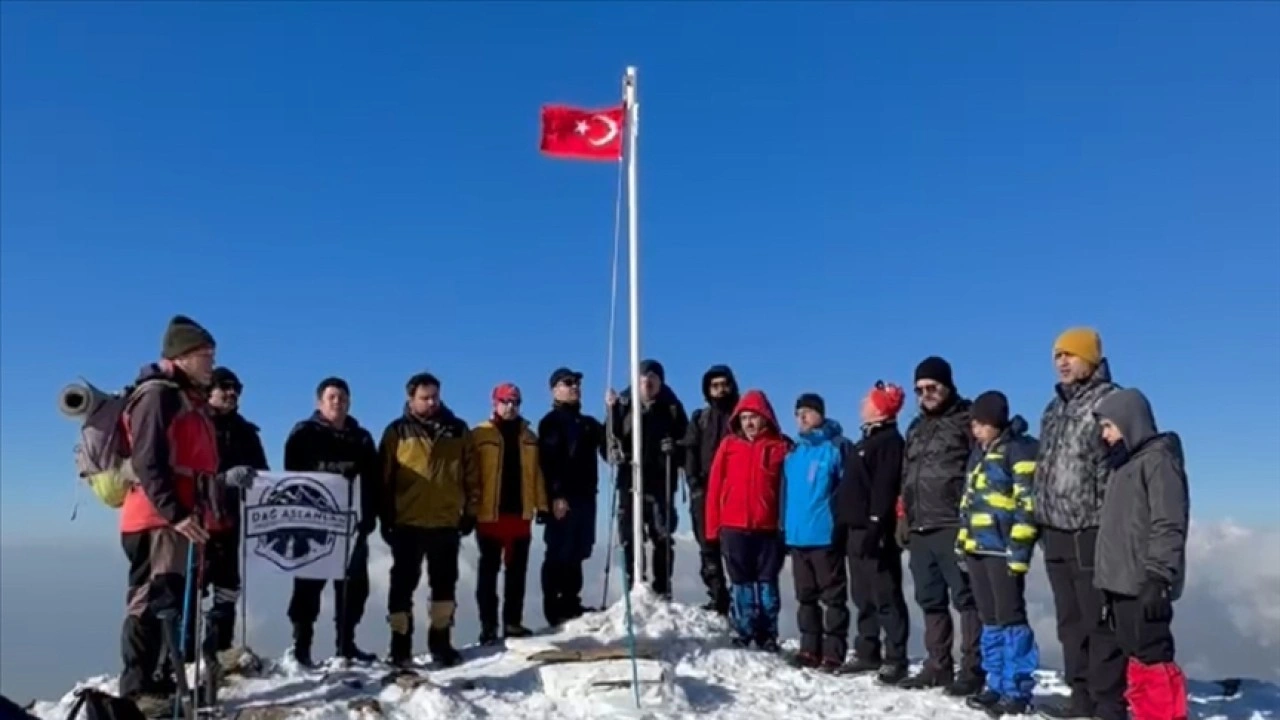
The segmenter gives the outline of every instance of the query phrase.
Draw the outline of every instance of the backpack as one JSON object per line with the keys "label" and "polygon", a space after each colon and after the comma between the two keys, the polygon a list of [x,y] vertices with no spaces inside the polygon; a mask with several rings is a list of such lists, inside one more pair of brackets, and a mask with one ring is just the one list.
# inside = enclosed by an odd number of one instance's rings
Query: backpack
{"label": "backpack", "polygon": [[76,720],[78,715],[83,714],[85,720],[147,720],[135,702],[126,698],[118,697],[93,688],[81,688],[75,692],[75,700],[65,720]]}
{"label": "backpack", "polygon": [[[118,393],[107,393],[87,381],[65,387],[59,397],[59,408],[66,417],[81,420],[80,442],[73,448],[78,476],[86,482],[96,497],[109,508],[116,509],[121,507],[131,486],[137,482],[129,459],[130,449],[123,418],[143,392],[153,388],[168,387],[177,389],[178,385],[168,379],[155,378],[144,381],[136,386],[127,386]],[[72,519],[77,515],[73,508]]]}

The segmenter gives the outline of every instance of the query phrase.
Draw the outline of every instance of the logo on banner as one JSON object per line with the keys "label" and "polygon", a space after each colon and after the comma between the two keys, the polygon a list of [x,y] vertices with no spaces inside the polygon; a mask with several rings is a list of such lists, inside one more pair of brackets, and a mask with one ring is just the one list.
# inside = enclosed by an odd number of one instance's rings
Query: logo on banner
{"label": "logo on banner", "polygon": [[340,542],[351,534],[354,523],[354,513],[340,504],[327,486],[316,479],[302,475],[285,477],[263,493],[258,503],[246,507],[245,539],[255,539],[253,552],[282,570],[292,572],[322,560],[341,548]]}

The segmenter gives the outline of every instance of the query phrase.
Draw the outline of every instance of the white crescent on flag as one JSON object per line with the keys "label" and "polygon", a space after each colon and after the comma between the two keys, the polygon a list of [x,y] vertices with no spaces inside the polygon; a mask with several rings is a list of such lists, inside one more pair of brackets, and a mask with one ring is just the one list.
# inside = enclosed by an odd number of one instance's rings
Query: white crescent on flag
{"label": "white crescent on flag", "polygon": [[602,115],[594,115],[591,119],[603,123],[608,130],[604,136],[597,138],[587,138],[587,141],[594,146],[600,147],[610,143],[617,137],[619,129],[618,123],[608,116]]}

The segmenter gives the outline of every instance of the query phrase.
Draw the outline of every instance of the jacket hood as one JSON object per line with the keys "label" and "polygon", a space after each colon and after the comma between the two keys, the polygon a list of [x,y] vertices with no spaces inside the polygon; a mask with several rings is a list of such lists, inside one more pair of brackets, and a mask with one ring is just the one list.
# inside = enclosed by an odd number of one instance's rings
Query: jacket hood
{"label": "jacket hood", "polygon": [[1011,420],[1009,426],[1004,429],[1001,433],[1001,439],[1009,439],[1019,437],[1025,435],[1029,428],[1027,421],[1020,415],[1015,415]]}
{"label": "jacket hood", "polygon": [[172,371],[167,371],[157,363],[149,363],[141,367],[133,383],[135,387],[148,380],[165,380],[173,382],[184,388],[191,388],[196,386],[180,368],[173,366]]}
{"label": "jacket hood", "polygon": [[749,390],[743,396],[732,412],[729,423],[730,430],[736,434],[741,434],[739,419],[740,414],[747,412],[759,415],[765,419],[768,426],[766,432],[770,432],[776,435],[781,433],[773,407],[764,392],[760,390]]}
{"label": "jacket hood", "polygon": [[1138,390],[1131,388],[1124,388],[1111,393],[1099,402],[1094,414],[1098,418],[1108,420],[1117,426],[1123,436],[1125,444],[1131,451],[1135,451],[1158,434],[1153,412],[1148,399]]}
{"label": "jacket hood", "polygon": [[1069,386],[1062,383],[1058,383],[1054,386],[1059,395],[1065,398],[1071,397],[1082,389],[1103,383],[1109,383],[1113,382],[1108,359],[1104,357],[1100,361],[1092,376],[1083,382]]}
{"label": "jacket hood", "polygon": [[711,381],[718,377],[723,377],[729,380],[731,385],[730,392],[731,397],[737,400],[740,392],[736,378],[731,368],[728,365],[718,364],[710,367],[702,376],[701,385],[702,394],[705,400],[709,404],[714,404],[713,398],[710,395],[709,389]]}
{"label": "jacket hood", "polygon": [[799,444],[810,445],[817,445],[840,438],[843,434],[843,429],[840,423],[833,419],[827,418],[820,426],[798,434],[798,440]]}

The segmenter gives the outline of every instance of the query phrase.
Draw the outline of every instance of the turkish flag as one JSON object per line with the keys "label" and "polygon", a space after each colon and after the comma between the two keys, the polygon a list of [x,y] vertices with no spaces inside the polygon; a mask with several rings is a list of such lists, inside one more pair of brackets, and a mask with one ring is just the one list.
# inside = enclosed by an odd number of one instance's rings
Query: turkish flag
{"label": "turkish flag", "polygon": [[562,105],[543,105],[541,113],[541,152],[551,157],[566,159],[587,160],[618,161],[622,156],[625,110],[623,106],[594,110]]}

